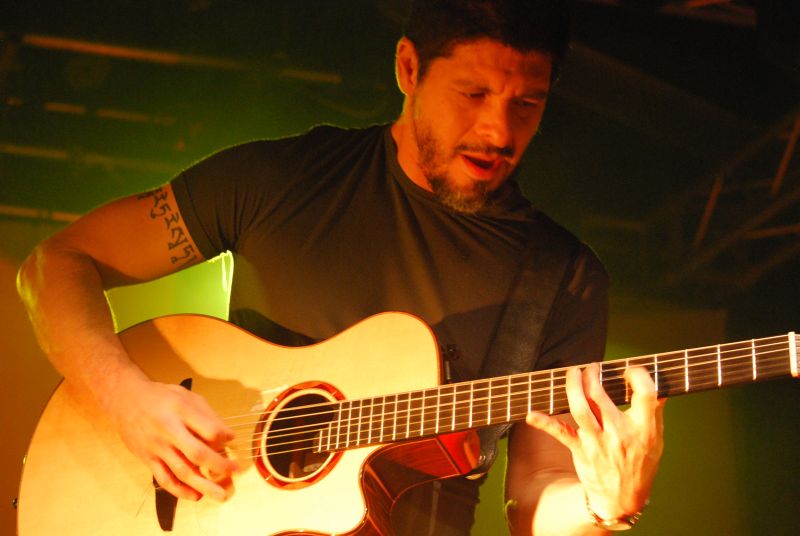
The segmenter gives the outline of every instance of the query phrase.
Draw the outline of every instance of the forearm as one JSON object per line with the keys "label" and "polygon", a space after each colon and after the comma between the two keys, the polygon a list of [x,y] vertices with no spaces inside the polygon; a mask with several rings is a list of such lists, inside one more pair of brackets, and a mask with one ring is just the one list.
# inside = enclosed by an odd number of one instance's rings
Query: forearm
{"label": "forearm", "polygon": [[512,536],[552,536],[591,536],[608,534],[607,532],[593,525],[586,508],[584,490],[574,473],[567,472],[559,473],[545,472],[528,480],[524,496],[509,499],[506,512]]}
{"label": "forearm", "polygon": [[531,533],[537,536],[564,535],[576,536],[603,535],[608,532],[593,525],[586,507],[584,489],[576,477],[565,475],[566,476],[551,481],[545,486],[540,495],[533,514],[532,529]]}
{"label": "forearm", "polygon": [[101,276],[95,264],[89,256],[62,244],[56,238],[47,241],[37,247],[20,269],[17,282],[20,295],[24,303],[41,347],[54,366],[65,378],[75,393],[83,400],[91,400],[107,411],[113,394],[117,393],[122,382],[144,380],[144,375],[129,359],[114,331],[113,320],[106,300]]}

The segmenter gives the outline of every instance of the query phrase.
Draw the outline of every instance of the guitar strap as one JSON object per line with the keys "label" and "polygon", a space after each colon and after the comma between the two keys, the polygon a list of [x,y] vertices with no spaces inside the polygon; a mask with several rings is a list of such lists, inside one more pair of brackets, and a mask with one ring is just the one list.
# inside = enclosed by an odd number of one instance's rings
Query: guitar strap
{"label": "guitar strap", "polygon": [[[487,378],[534,371],[543,340],[543,331],[557,294],[564,282],[566,269],[576,252],[579,242],[570,234],[553,222],[545,217],[542,225],[527,242],[515,280],[510,288],[508,298],[496,327],[493,340],[481,370],[481,377]],[[481,443],[481,457],[479,465],[471,473],[477,475],[488,471],[497,457],[498,441],[513,424],[507,423],[477,430]]]}

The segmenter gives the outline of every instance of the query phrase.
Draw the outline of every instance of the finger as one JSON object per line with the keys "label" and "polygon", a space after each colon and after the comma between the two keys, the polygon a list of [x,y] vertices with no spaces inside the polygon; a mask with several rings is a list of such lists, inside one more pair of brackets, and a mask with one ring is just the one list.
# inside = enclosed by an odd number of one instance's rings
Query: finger
{"label": "finger", "polygon": [[596,433],[602,430],[601,426],[591,407],[590,403],[584,390],[583,377],[581,370],[577,367],[571,367],[566,374],[566,381],[565,386],[570,412],[578,426],[583,430]]}
{"label": "finger", "polygon": [[175,447],[186,459],[188,465],[194,468],[200,468],[199,474],[207,476],[210,479],[218,482],[229,478],[232,474],[238,470],[238,464],[234,461],[228,458],[223,454],[212,448],[203,441],[192,434],[188,430],[184,429],[182,433],[180,431],[174,442]]}
{"label": "finger", "polygon": [[215,499],[219,501],[224,501],[229,497],[231,488],[224,486],[205,477],[201,472],[197,465],[190,461],[183,453],[174,450],[163,457],[163,461],[167,467],[181,484],[190,488],[196,492],[201,496],[207,496]]}
{"label": "finger", "polygon": [[631,367],[625,371],[625,380],[631,385],[631,406],[628,414],[637,422],[641,425],[654,422],[654,415],[659,404],[655,385],[649,373],[642,367]]}
{"label": "finger", "polygon": [[611,399],[603,386],[601,379],[601,369],[599,363],[591,363],[582,372],[582,381],[584,392],[587,396],[587,400],[595,418],[601,429],[605,429],[609,426],[617,428],[620,413],[616,405]]}
{"label": "finger", "polygon": [[196,501],[203,497],[198,491],[180,481],[162,460],[154,460],[149,466],[153,474],[154,482],[157,487],[165,490],[177,498]]}
{"label": "finger", "polygon": [[571,450],[579,445],[579,441],[577,431],[567,423],[560,419],[537,412],[530,412],[526,417],[527,424],[546,433]]}

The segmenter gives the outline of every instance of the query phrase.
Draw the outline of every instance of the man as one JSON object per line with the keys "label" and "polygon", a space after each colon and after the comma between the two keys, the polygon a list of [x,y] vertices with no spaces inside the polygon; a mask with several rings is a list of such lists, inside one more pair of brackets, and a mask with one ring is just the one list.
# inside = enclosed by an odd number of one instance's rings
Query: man
{"label": "man", "polygon": [[[452,363],[454,381],[478,378],[527,243],[552,225],[523,198],[511,177],[541,121],[551,83],[566,46],[566,13],[561,1],[445,0],[418,2],[396,49],[396,78],[405,98],[400,118],[391,125],[351,131],[322,126],[298,137],[231,147],[184,171],[164,188],[104,205],[38,246],[20,270],[19,287],[44,350],[75,391],[103,410],[115,425],[129,449],[147,465],[163,488],[182,499],[225,499],[234,492],[230,477],[238,467],[219,452],[233,434],[202,398],[182,388],[150,381],[129,359],[114,332],[103,289],[155,278],[229,250],[235,253],[235,280],[231,298],[231,321],[280,344],[295,345],[326,339],[369,315],[390,309],[415,313],[431,325],[441,344],[455,346],[462,357]],[[567,386],[571,416],[559,419],[535,413],[511,431],[507,480],[508,517],[513,534],[592,534],[632,524],[647,501],[661,451],[661,416],[652,381],[642,369],[628,371],[633,393],[631,410],[622,414],[603,391],[596,365],[568,371]],[[573,252],[546,323],[534,366],[547,368],[600,360],[604,345],[607,276],[592,252],[565,233],[558,233]],[[465,534],[470,530],[478,482],[459,478],[413,489],[400,500],[392,515],[397,534]]]}

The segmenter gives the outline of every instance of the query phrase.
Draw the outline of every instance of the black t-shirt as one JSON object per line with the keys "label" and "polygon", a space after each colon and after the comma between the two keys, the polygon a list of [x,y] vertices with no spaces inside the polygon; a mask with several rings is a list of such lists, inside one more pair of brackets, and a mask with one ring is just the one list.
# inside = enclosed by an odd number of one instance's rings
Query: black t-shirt
{"label": "black t-shirt", "polygon": [[[455,347],[460,357],[452,363],[454,381],[477,379],[527,241],[554,234],[541,232],[555,225],[525,199],[512,179],[497,192],[496,202],[475,214],[460,214],[440,204],[433,194],[415,185],[400,168],[388,125],[352,131],[323,125],[300,136],[271,141],[257,141],[226,149],[185,170],[172,183],[176,199],[190,234],[207,259],[227,250],[234,253],[234,271],[229,320],[262,337],[283,345],[300,345],[327,339],[368,316],[388,310],[416,314],[431,326],[441,347]],[[544,329],[536,370],[601,360],[605,343],[607,275],[592,251],[564,231],[560,239],[574,242],[572,258]],[[456,494],[466,497],[470,509],[477,497],[477,484],[462,479]],[[460,522],[471,525],[471,517]]]}
{"label": "black t-shirt", "polygon": [[[329,338],[370,315],[391,310],[415,314],[431,325],[441,346],[455,346],[461,356],[455,364],[456,380],[474,379],[478,375],[527,238],[548,222],[521,194],[513,181],[506,184],[494,205],[475,215],[459,214],[441,205],[431,193],[417,187],[400,168],[389,127],[378,126],[362,130],[345,130],[327,126],[315,128],[305,135],[274,141],[258,141],[223,150],[180,174],[173,182],[176,199],[193,239],[207,259],[229,249],[235,255],[230,307],[231,321],[262,337],[281,344],[300,345]],[[566,283],[557,297],[536,368],[547,368],[601,359],[604,344],[607,276],[597,258],[583,245],[569,267]]]}

